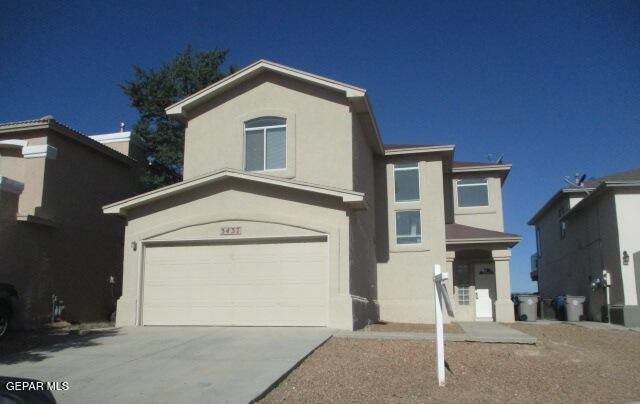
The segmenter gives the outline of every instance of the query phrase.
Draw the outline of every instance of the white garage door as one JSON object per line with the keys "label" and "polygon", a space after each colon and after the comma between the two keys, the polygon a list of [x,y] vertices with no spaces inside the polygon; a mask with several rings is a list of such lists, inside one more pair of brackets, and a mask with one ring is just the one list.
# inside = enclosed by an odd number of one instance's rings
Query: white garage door
{"label": "white garage door", "polygon": [[328,274],[326,242],[285,242],[203,245],[148,246],[145,250],[143,281],[143,301],[142,322],[146,325],[240,325],[263,326],[327,326]]}

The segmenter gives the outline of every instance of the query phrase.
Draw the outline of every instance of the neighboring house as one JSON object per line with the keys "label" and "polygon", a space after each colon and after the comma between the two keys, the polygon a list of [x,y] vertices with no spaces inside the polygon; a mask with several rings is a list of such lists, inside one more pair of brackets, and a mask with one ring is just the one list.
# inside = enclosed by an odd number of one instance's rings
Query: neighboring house
{"label": "neighboring house", "polygon": [[13,284],[18,291],[17,324],[28,328],[51,321],[54,310],[61,312],[63,318],[75,321],[89,321],[106,320],[115,308],[115,300],[120,295],[124,223],[121,219],[103,216],[101,208],[104,204],[136,195],[139,164],[128,155],[136,155],[138,148],[130,143],[130,132],[123,132],[93,137],[87,137],[47,116],[40,119],[0,124],[0,282]]}
{"label": "neighboring house", "polygon": [[509,267],[510,249],[521,237],[503,232],[501,189],[511,166],[506,164],[466,163],[453,161],[454,145],[383,145],[365,90],[267,61],[259,61],[167,108],[168,114],[186,123],[184,181],[104,207],[104,213],[126,217],[123,293],[118,302],[117,325],[217,325],[324,326],[351,330],[379,320],[399,322],[426,323],[434,322],[433,272],[435,263],[453,274],[448,283],[455,304],[456,320],[482,320],[513,321],[513,305],[510,299]]}
{"label": "neighboring house", "polygon": [[[538,281],[540,296],[545,297],[554,297],[558,295],[577,295],[586,297],[585,314],[589,320],[606,321],[608,317],[612,322],[640,327],[640,310],[638,304],[640,292],[640,168],[630,170],[589,180],[580,185],[566,187],[557,192],[533,217],[528,223],[536,228],[537,251],[532,258],[532,279]],[[608,271],[610,278],[609,305],[603,283],[603,271]]]}

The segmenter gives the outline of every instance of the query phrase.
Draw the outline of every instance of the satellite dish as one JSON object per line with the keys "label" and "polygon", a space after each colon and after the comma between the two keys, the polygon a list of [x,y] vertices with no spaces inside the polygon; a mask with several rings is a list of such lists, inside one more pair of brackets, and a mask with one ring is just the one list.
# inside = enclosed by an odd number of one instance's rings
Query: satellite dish
{"label": "satellite dish", "polygon": [[494,154],[488,154],[487,156],[487,160],[492,162],[495,164],[502,164],[504,155],[504,153],[502,154],[500,154],[498,158],[495,161],[494,158]]}
{"label": "satellite dish", "polygon": [[587,175],[585,174],[581,175],[577,182],[579,186],[583,186],[585,180]]}
{"label": "satellite dish", "polygon": [[565,176],[564,179],[565,182],[570,185],[571,188],[584,190],[588,195],[589,191],[589,190],[584,188],[584,182],[586,179],[586,174],[579,175],[577,172],[574,177],[573,181],[572,181],[570,176]]}
{"label": "satellite dish", "polygon": [[569,176],[565,176],[563,179],[566,183],[574,187],[575,187],[576,184],[572,181],[571,180]]}

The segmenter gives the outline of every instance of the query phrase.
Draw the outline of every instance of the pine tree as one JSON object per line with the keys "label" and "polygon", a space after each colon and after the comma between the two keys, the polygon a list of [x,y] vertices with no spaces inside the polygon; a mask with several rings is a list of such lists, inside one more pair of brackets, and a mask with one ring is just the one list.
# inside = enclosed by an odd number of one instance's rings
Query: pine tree
{"label": "pine tree", "polygon": [[140,117],[133,127],[132,136],[142,143],[147,153],[147,165],[141,180],[147,189],[153,189],[181,181],[183,168],[184,133],[185,127],[180,121],[165,114],[165,108],[236,71],[236,67],[231,65],[226,73],[222,68],[229,50],[221,49],[199,52],[194,52],[190,45],[185,50],[156,70],[133,65],[135,78],[124,83],[121,88],[131,101],[131,105],[139,111]]}

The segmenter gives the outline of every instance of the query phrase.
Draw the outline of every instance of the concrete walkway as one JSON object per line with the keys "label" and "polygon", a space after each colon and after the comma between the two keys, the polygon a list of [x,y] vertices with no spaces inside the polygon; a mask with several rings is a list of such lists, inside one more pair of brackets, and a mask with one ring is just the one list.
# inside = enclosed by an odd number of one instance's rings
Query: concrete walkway
{"label": "concrete walkway", "polygon": [[[465,333],[445,333],[445,341],[456,342],[473,342],[496,343],[529,344],[534,344],[538,341],[536,338],[505,325],[492,322],[462,322],[458,323],[463,329]],[[334,334],[334,337],[343,338],[384,339],[425,340],[432,341],[436,340],[435,333],[419,332],[387,332],[365,331],[342,331]]]}
{"label": "concrete walkway", "polygon": [[[422,340],[435,341],[436,338],[435,333],[421,332],[393,332],[371,331],[359,331],[340,331],[333,335],[337,338],[377,339],[384,339],[395,340],[399,339],[406,340]],[[445,333],[445,340],[450,341],[463,342],[467,341],[466,334],[460,333]]]}
{"label": "concrete walkway", "polygon": [[334,330],[324,328],[270,327],[134,327],[87,332],[73,342],[0,357],[0,375],[49,381],[69,382],[68,391],[53,391],[56,400],[61,403],[154,403],[165,402],[188,403],[248,403],[262,394],[317,347],[330,337]]}
{"label": "concrete walkway", "polygon": [[465,332],[468,341],[478,342],[501,343],[534,344],[538,341],[536,338],[503,324],[492,322],[460,322],[459,324]]}

